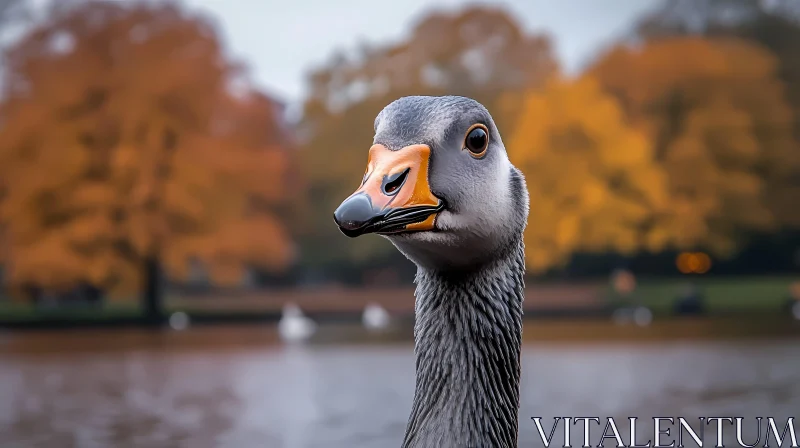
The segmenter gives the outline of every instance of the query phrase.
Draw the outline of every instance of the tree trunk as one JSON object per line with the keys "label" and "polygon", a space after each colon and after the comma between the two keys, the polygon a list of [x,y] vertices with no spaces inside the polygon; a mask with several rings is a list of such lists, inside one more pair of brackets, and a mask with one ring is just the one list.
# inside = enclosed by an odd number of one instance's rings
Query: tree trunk
{"label": "tree trunk", "polygon": [[144,288],[143,293],[144,317],[147,322],[153,324],[160,324],[163,320],[164,316],[163,303],[163,290],[161,276],[160,264],[158,258],[153,255],[144,259]]}

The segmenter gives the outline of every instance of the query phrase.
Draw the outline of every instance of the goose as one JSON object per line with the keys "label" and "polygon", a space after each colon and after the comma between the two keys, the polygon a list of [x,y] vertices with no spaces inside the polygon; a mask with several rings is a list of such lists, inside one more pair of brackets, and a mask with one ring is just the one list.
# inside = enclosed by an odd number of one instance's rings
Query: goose
{"label": "goose", "polygon": [[300,308],[295,303],[285,303],[282,312],[282,316],[279,322],[278,327],[279,334],[282,340],[291,343],[303,341],[311,337],[316,332],[316,323],[311,319],[305,316]]}
{"label": "goose", "polygon": [[365,328],[369,330],[379,330],[387,328],[390,321],[390,317],[387,311],[380,305],[374,303],[370,303],[365,306],[362,316],[362,322]]}
{"label": "goose", "polygon": [[525,262],[523,236],[528,214],[528,193],[523,175],[509,160],[496,125],[485,107],[471,98],[451,96],[409,96],[390,103],[374,119],[374,142],[369,150],[367,168],[358,188],[335,209],[333,219],[343,234],[353,238],[372,233],[383,236],[417,266],[415,298],[415,392],[401,447],[517,447],[518,435],[520,361]]}

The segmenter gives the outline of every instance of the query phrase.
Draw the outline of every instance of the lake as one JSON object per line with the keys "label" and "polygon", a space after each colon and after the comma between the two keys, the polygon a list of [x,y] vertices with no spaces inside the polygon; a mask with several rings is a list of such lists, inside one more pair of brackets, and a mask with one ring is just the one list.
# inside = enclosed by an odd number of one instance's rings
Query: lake
{"label": "lake", "polygon": [[[181,332],[136,330],[8,333],[0,336],[0,447],[193,447],[355,448],[400,446],[414,389],[413,346],[405,336],[368,343],[352,335],[335,339],[348,331],[329,330],[324,342],[300,346],[283,346],[272,327],[197,327]],[[616,418],[625,425],[628,417],[762,416],[785,419],[800,409],[800,345],[794,337],[719,339],[678,339],[646,337],[544,340],[528,329],[538,323],[526,323],[520,417],[520,446],[543,446],[530,417],[541,416],[548,432],[555,416]],[[603,323],[591,331],[614,333],[616,327]],[[582,428],[574,427],[573,447],[581,444]],[[568,325],[548,324],[570,334]],[[658,330],[636,329],[643,336]],[[612,438],[605,445],[615,446]]]}

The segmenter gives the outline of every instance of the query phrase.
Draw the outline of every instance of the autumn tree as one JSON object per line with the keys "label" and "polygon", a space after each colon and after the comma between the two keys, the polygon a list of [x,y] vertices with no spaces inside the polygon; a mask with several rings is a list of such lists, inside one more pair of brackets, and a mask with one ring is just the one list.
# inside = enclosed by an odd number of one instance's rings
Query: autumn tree
{"label": "autumn tree", "polygon": [[636,35],[645,40],[667,39],[678,36],[737,37],[758,43],[773,53],[778,61],[776,74],[785,84],[787,98],[794,111],[795,138],[800,139],[800,60],[797,56],[800,52],[800,3],[795,0],[776,0],[764,1],[742,0],[675,0],[664,4],[641,19],[636,27]]}
{"label": "autumn tree", "polygon": [[228,61],[212,26],[203,18],[170,4],[102,2],[57,9],[8,53],[0,121],[0,184],[5,194],[0,204],[0,218],[7,227],[10,281],[16,285],[33,284],[59,291],[79,283],[89,283],[111,291],[132,291],[144,282],[151,300],[156,300],[159,264],[175,277],[183,275],[190,258],[205,261],[214,280],[229,283],[238,279],[245,264],[274,269],[285,267],[293,252],[276,210],[286,199],[285,170],[288,154],[280,145],[272,101],[242,84],[242,69]]}
{"label": "autumn tree", "polygon": [[655,159],[652,146],[645,134],[628,126],[622,109],[614,98],[604,92],[596,81],[589,76],[573,81],[554,79],[541,91],[532,89],[523,95],[522,107],[514,124],[515,131],[504,140],[512,162],[525,174],[530,196],[530,221],[525,233],[526,253],[529,270],[537,273],[564,264],[575,251],[615,251],[627,253],[646,248],[660,250],[668,243],[669,236],[664,229],[650,226],[649,222],[668,206],[666,177]]}
{"label": "autumn tree", "polygon": [[[427,16],[415,26],[407,40],[380,48],[362,47],[349,57],[339,54],[327,65],[312,73],[299,135],[304,141],[301,160],[309,187],[309,222],[316,223],[309,230],[306,249],[307,261],[321,263],[337,260],[367,260],[381,254],[392,253],[389,243],[376,236],[356,241],[345,241],[331,221],[332,212],[355,188],[362,174],[373,135],[373,121],[378,112],[391,101],[406,95],[461,95],[475,98],[497,114],[497,101],[505,93],[539,85],[557,69],[548,40],[544,36],[526,34],[511,16],[503,10],[485,7],[472,7],[456,13],[438,13]],[[498,114],[495,118],[502,131],[509,122]]]}
{"label": "autumn tree", "polygon": [[792,205],[798,193],[794,179],[798,172],[797,144],[792,135],[792,113],[784,98],[784,86],[775,76],[776,60],[769,52],[756,44],[734,39],[711,40],[687,37],[651,41],[637,48],[620,46],[608,53],[591,70],[605,88],[619,99],[632,123],[653,141],[656,158],[668,173],[672,206],[671,220],[684,223],[682,246],[705,244],[720,253],[731,253],[745,233],[754,230],[768,230],[787,222],[800,222],[796,207]]}
{"label": "autumn tree", "polygon": [[671,0],[662,2],[658,7],[649,12],[636,23],[637,33],[642,36],[649,38],[658,37],[673,37],[680,34],[700,34],[720,29],[724,27],[735,27],[755,22],[767,15],[781,16],[790,21],[800,21],[800,4],[794,0]]}

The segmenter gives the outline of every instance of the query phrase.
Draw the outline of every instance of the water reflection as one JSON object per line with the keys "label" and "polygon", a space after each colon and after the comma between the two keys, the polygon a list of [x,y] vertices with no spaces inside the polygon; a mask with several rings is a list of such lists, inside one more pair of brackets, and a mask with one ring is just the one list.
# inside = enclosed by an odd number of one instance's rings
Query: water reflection
{"label": "water reflection", "polygon": [[[30,350],[8,349],[0,366],[0,438],[3,446],[38,447],[327,447],[399,447],[412,397],[414,360],[411,344],[280,346],[264,330],[241,330],[189,330],[177,336],[152,337],[121,332],[49,336],[50,347],[37,346],[48,339],[29,344]],[[528,343],[524,346],[520,446],[542,446],[529,416],[543,416],[548,426],[554,416],[642,417],[663,416],[755,415],[785,418],[800,407],[800,347],[794,339],[729,342],[656,342],[645,344],[596,343],[591,345]],[[223,345],[226,338],[250,343]],[[26,345],[18,340],[12,348]]]}

